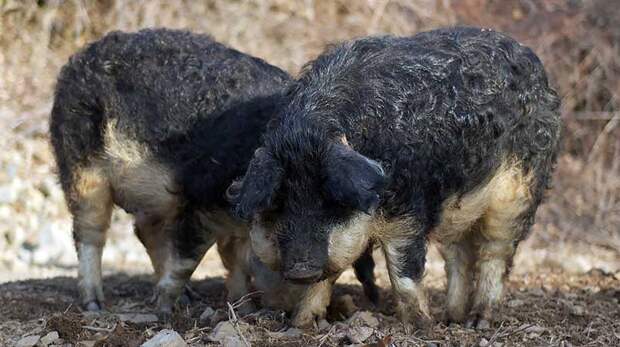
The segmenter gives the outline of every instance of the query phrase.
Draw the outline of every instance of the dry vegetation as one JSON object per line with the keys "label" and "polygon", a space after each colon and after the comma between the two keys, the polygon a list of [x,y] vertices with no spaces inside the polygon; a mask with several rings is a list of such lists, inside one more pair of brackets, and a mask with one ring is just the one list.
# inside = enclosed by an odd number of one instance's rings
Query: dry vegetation
{"label": "dry vegetation", "polygon": [[[379,311],[380,324],[368,341],[418,345],[433,343],[449,345],[472,345],[484,340],[512,345],[620,345],[620,277],[620,75],[620,7],[615,0],[341,0],[123,1],[47,0],[32,1],[0,0],[0,281],[72,273],[75,262],[70,235],[70,220],[55,178],[47,137],[47,121],[56,73],[74,50],[112,30],[136,30],[143,27],[162,26],[205,32],[238,49],[263,58],[295,74],[304,63],[319,53],[327,44],[362,35],[382,33],[409,34],[435,27],[462,23],[490,27],[506,31],[534,49],[542,58],[555,86],[563,97],[564,149],[559,161],[554,190],[540,212],[533,236],[521,247],[508,301],[522,303],[503,311],[493,332],[477,332],[438,324],[431,333],[404,334],[400,327],[390,320],[389,295]],[[158,324],[134,325],[121,323],[107,316],[86,322],[75,307],[70,307],[59,324],[56,314],[63,314],[75,296],[74,281],[61,278],[47,281],[32,281],[5,285],[0,288],[0,345],[6,345],[24,335],[55,330],[65,333],[68,341],[109,337],[108,344],[143,340],[162,327]],[[108,268],[133,272],[149,270],[143,250],[133,239],[125,241],[131,225],[127,216],[117,212],[105,258]],[[291,338],[275,338],[268,333],[286,327],[286,320],[278,317],[253,322],[249,332],[255,343],[333,345],[349,342],[336,323],[330,331]],[[198,345],[206,342],[212,329],[196,320],[204,306],[223,307],[221,282],[211,280],[196,283],[204,298],[172,326]],[[148,309],[143,299],[150,293],[143,278],[114,277],[110,280],[109,296],[113,310]],[[430,273],[438,315],[442,300],[440,262],[432,262]],[[210,252],[200,274],[223,275],[219,262]],[[359,287],[341,287],[338,291],[350,293],[360,307]],[[81,325],[96,324],[102,331],[82,329]],[[382,267],[378,276],[384,287],[387,283]],[[63,323],[76,331],[65,332]],[[116,325],[120,332],[107,330]]]}

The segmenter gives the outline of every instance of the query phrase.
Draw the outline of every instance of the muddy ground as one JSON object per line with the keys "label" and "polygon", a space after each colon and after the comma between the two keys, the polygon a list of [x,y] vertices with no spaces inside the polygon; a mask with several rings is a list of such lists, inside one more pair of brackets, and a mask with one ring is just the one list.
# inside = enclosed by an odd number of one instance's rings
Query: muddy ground
{"label": "muddy ground", "polygon": [[[620,346],[620,273],[609,273],[595,268],[584,274],[571,275],[547,267],[533,273],[511,276],[504,304],[490,329],[478,331],[455,325],[447,326],[442,322],[443,284],[436,280],[430,281],[433,313],[437,321],[428,331],[410,331],[393,318],[393,299],[388,290],[383,289],[379,307],[373,307],[364,297],[358,284],[339,284],[335,290],[328,318],[329,324],[322,323],[320,329],[300,332],[290,328],[288,319],[283,313],[266,311],[243,317],[236,317],[226,304],[224,281],[219,277],[192,282],[193,300],[190,305],[183,306],[167,321],[154,317],[153,306],[148,302],[153,291],[149,275],[114,274],[105,278],[106,312],[98,314],[82,312],[76,303],[76,280],[72,277],[59,277],[11,282],[0,285],[0,346],[10,346],[28,335],[44,336],[57,331],[59,337],[54,344],[70,344],[80,346],[138,346],[163,329],[175,329],[190,346],[219,345],[223,336],[229,336],[227,343],[246,343],[255,346],[337,346],[353,344],[376,346]],[[207,306],[217,310],[215,315],[237,327],[235,331],[214,333],[215,318],[201,320],[200,316]],[[118,315],[138,312],[138,316]]]}

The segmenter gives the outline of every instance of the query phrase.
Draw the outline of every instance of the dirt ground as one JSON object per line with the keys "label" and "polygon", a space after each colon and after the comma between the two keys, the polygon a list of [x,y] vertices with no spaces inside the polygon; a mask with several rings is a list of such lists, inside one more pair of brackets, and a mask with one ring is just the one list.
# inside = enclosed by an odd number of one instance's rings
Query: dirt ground
{"label": "dirt ground", "polygon": [[[166,328],[175,329],[189,345],[316,346],[358,345],[377,346],[620,346],[620,91],[620,8],[615,0],[358,0],[130,1],[116,0],[94,1],[32,1],[0,0],[0,347],[12,346],[26,338],[40,336],[39,344],[83,346],[137,346]],[[71,220],[56,178],[47,132],[54,82],[60,68],[77,48],[113,29],[131,31],[155,25],[209,33],[219,41],[260,57],[296,75],[302,65],[324,49],[326,44],[364,35],[388,33],[406,35],[438,26],[467,24],[503,30],[532,48],[542,58],[552,84],[562,96],[562,115],[565,127],[562,152],[547,203],[539,211],[532,236],[520,246],[503,305],[491,328],[482,332],[442,323],[445,281],[442,262],[434,249],[429,258],[425,283],[430,288],[435,325],[426,331],[409,331],[395,320],[387,275],[381,256],[377,256],[377,283],[383,288],[381,305],[373,307],[366,301],[351,271],[345,272],[334,292],[329,318],[313,331],[291,330],[288,317],[278,312],[265,312],[239,318],[225,303],[224,270],[214,249],[209,252],[193,279],[194,302],[181,308],[168,322],[153,316],[151,271],[146,254],[132,233],[131,217],[116,210],[104,254],[106,312],[98,315],[83,313],[76,303],[76,259],[71,236]],[[218,319],[199,319],[208,307]]]}
{"label": "dirt ground", "polygon": [[[214,328],[219,320],[227,321],[237,328],[231,334],[231,340],[255,346],[337,346],[353,344],[373,346],[620,346],[620,273],[593,268],[585,273],[572,274],[552,264],[529,267],[524,259],[536,253],[528,248],[518,259],[518,264],[528,268],[515,269],[509,280],[505,300],[490,329],[477,331],[453,324],[448,327],[442,320],[445,281],[437,255],[432,253],[425,282],[430,289],[433,314],[437,322],[427,331],[412,330],[400,324],[393,316],[393,301],[381,257],[377,257],[378,284],[382,287],[380,304],[375,308],[365,298],[361,289],[350,272],[344,274],[333,295],[327,323],[308,331],[290,329],[289,320],[283,312],[262,311],[243,317],[236,317],[236,312],[226,304],[223,278],[210,276],[192,282],[192,303],[179,308],[169,320],[158,319],[149,300],[152,294],[152,283],[149,275],[117,273],[105,277],[106,312],[99,314],[83,312],[76,303],[76,280],[73,275],[11,282],[0,285],[0,346],[11,346],[24,337],[32,335],[42,336],[57,331],[60,339],[54,343],[81,346],[138,346],[163,329],[174,329],[192,346],[219,345],[219,333]],[[210,268],[209,274],[222,270],[216,257],[211,251],[202,267]],[[201,320],[200,316],[209,307],[217,311],[211,319]]]}

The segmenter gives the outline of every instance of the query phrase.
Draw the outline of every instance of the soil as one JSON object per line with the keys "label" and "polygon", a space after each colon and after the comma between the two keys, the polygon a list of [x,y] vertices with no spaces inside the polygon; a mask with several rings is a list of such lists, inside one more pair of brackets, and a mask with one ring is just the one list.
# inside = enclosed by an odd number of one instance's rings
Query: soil
{"label": "soil", "polygon": [[[382,298],[379,307],[372,307],[364,297],[360,285],[340,284],[336,286],[333,302],[350,295],[357,309],[370,311],[379,320],[379,325],[365,342],[369,345],[454,346],[548,346],[620,346],[620,276],[595,269],[580,275],[568,275],[560,271],[546,270],[527,275],[512,276],[508,284],[508,291],[500,312],[496,316],[491,329],[478,331],[453,324],[447,327],[441,320],[445,298],[441,285],[431,283],[432,311],[438,322],[426,331],[413,330],[400,324],[393,316],[393,298],[387,290],[382,290]],[[0,285],[0,346],[13,345],[19,338],[29,335],[42,335],[55,330],[65,343],[76,344],[81,341],[94,341],[96,346],[138,346],[161,329],[170,328],[178,331],[190,345],[196,346],[218,344],[209,339],[214,326],[200,321],[199,316],[207,306],[217,309],[226,309],[224,283],[222,278],[211,278],[191,283],[195,296],[190,305],[178,308],[171,318],[155,322],[136,324],[119,320],[116,313],[154,313],[153,308],[149,301],[153,287],[148,276],[118,274],[105,278],[106,312],[98,314],[82,312],[74,300],[77,296],[76,279],[68,277],[13,282]],[[242,336],[252,345],[260,346],[273,345],[301,346],[312,345],[333,346],[351,344],[345,332],[351,325],[346,319],[352,312],[340,311],[332,309],[329,316],[331,325],[327,331],[305,331],[299,336],[289,337],[280,333],[289,328],[289,320],[281,313],[267,311],[241,318],[239,324],[247,323]]]}

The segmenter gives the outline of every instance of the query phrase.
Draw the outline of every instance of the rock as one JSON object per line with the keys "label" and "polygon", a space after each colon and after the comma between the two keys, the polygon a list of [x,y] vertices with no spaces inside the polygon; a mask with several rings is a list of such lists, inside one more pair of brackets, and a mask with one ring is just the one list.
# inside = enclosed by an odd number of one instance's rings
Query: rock
{"label": "rock", "polygon": [[88,340],[84,341],[80,341],[77,343],[77,347],[93,347],[96,345],[97,341],[91,340]]}
{"label": "rock", "polygon": [[583,306],[577,305],[572,305],[574,306],[570,306],[570,313],[576,316],[583,316],[585,313],[585,309]]}
{"label": "rock", "polygon": [[32,335],[23,338],[18,341],[15,345],[17,347],[32,347],[36,345],[39,341],[41,337],[38,335]]}
{"label": "rock", "polygon": [[[234,324],[230,321],[223,321],[218,323],[211,334],[209,336],[210,340],[222,343],[226,337],[231,337],[240,338],[239,334]],[[245,329],[246,323],[238,323],[240,331],[241,330]]]}
{"label": "rock", "polygon": [[133,313],[121,313],[123,314],[118,314],[116,315],[118,319],[124,322],[129,322],[137,324],[151,323],[156,322],[159,320],[157,316],[158,315],[153,314]]}
{"label": "rock", "polygon": [[59,335],[57,331],[53,331],[43,336],[40,340],[40,344],[43,346],[47,346],[53,343],[58,340],[59,340]]}
{"label": "rock", "polygon": [[481,347],[488,347],[489,345],[489,341],[485,338],[484,337],[480,340],[479,345]]}
{"label": "rock", "polygon": [[202,313],[200,316],[200,321],[203,322],[209,322],[211,317],[215,314],[215,310],[212,307],[208,306]]}
{"label": "rock", "polygon": [[220,322],[228,319],[228,312],[225,310],[221,309],[217,309],[211,316],[209,320],[209,323],[212,327]]}
{"label": "rock", "polygon": [[358,311],[352,316],[348,319],[348,323],[352,325],[362,325],[369,326],[375,328],[379,326],[379,322],[372,312],[368,311]]}
{"label": "rock", "polygon": [[224,339],[220,344],[224,347],[247,347],[247,346],[240,337],[227,336]]}
{"label": "rock", "polygon": [[318,328],[320,332],[328,331],[331,327],[331,325],[327,320],[323,319],[321,319],[318,323]]}
{"label": "rock", "polygon": [[141,347],[184,347],[188,346],[186,342],[183,339],[176,331],[168,329],[164,329],[159,332],[153,337],[142,344]]}
{"label": "rock", "polygon": [[507,306],[513,308],[521,306],[524,304],[524,301],[519,299],[514,299],[507,302]]}
{"label": "rock", "polygon": [[295,328],[289,328],[284,332],[283,336],[290,338],[295,338],[301,336],[303,332],[301,329]]}
{"label": "rock", "polygon": [[547,330],[543,327],[536,325],[529,325],[531,326],[524,327],[523,331],[527,332],[528,333],[541,333],[546,331]]}
{"label": "rock", "polygon": [[349,339],[350,341],[356,344],[360,344],[367,340],[373,334],[374,330],[375,329],[368,327],[364,326],[360,326],[358,327],[352,327],[347,331],[347,335],[346,335]]}

